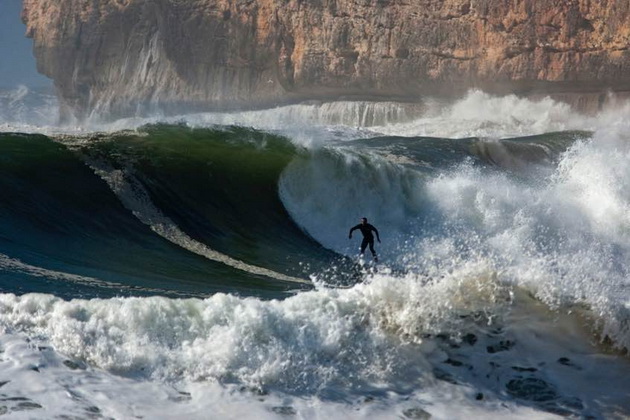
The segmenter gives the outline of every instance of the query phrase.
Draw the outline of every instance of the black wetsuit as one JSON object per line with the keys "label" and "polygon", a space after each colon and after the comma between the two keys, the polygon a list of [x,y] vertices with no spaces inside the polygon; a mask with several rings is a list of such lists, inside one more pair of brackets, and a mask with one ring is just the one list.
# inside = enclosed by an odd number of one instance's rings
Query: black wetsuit
{"label": "black wetsuit", "polygon": [[361,253],[362,255],[369,244],[369,248],[375,260],[378,258],[374,249],[374,237],[372,231],[376,233],[376,236],[380,243],[380,240],[378,230],[372,225],[368,223],[364,224],[359,224],[350,229],[349,235],[350,239],[354,230],[359,229],[363,235],[363,239],[361,245]]}

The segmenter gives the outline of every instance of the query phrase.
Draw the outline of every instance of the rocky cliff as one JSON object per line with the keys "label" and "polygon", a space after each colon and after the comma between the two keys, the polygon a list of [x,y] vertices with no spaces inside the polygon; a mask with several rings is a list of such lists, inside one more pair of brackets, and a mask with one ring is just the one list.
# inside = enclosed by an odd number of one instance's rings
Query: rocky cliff
{"label": "rocky cliff", "polygon": [[159,107],[166,110],[180,108],[191,110],[263,106],[307,99],[362,98],[414,101],[427,95],[457,95],[474,86],[495,93],[537,94],[541,92],[599,98],[604,91],[630,91],[630,3],[626,0],[571,0],[555,1],[515,0],[53,0],[24,0],[23,19],[27,26],[27,35],[33,38],[38,70],[54,80],[66,113],[81,118],[93,112],[109,115],[129,115]]}

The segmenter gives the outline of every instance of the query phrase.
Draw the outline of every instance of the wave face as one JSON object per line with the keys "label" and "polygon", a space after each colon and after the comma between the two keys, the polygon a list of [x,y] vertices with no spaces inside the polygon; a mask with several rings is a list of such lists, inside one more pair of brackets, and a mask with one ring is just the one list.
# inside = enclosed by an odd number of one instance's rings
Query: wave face
{"label": "wave face", "polygon": [[[197,287],[204,285],[207,293],[238,288],[257,294],[261,289],[282,290],[281,286],[263,280],[271,275],[272,280],[291,280],[290,276],[273,271],[305,275],[298,263],[324,261],[332,255],[307,236],[290,220],[275,192],[279,173],[296,152],[285,139],[244,129],[212,130],[192,130],[177,126],[159,126],[137,133],[119,133],[96,139],[66,138],[56,142],[39,135],[3,134],[0,146],[7,164],[3,165],[1,181],[4,188],[1,251],[8,256],[4,268],[9,279],[34,276],[34,267],[123,284],[123,290],[169,291],[174,283],[178,292],[200,293]],[[195,252],[204,243],[208,252]]]}
{"label": "wave face", "polygon": [[[362,128],[325,113],[348,104],[312,108],[316,105],[239,114],[186,116],[181,123],[118,122],[108,130],[86,132],[60,127],[44,134],[0,132],[0,347],[3,351],[5,410],[43,416],[168,417],[206,418],[208,412],[225,414],[225,418],[399,418],[545,418],[568,417],[617,418],[629,415],[627,358],[624,354],[630,346],[630,300],[627,263],[630,259],[627,122],[618,112],[582,119],[552,101],[534,103],[473,93],[448,110]],[[379,265],[357,259],[359,238],[348,239],[348,229],[365,216],[380,230]],[[382,123],[377,106],[369,108],[371,124]],[[295,125],[303,111],[318,119]],[[499,112],[521,116],[510,120]]]}

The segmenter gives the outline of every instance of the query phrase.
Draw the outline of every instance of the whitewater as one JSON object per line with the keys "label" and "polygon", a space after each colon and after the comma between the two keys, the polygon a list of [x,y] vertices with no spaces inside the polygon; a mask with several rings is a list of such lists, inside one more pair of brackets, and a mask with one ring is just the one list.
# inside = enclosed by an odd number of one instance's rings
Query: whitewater
{"label": "whitewater", "polygon": [[[56,98],[21,87],[0,94],[0,414],[12,418],[222,418],[301,419],[626,418],[630,417],[630,227],[630,104],[614,101],[597,115],[584,115],[548,97],[535,100],[472,91],[452,104],[428,99],[421,107],[389,102],[312,102],[256,111],[164,115],[56,124]],[[358,258],[358,239],[348,240],[348,229],[364,216],[380,230],[379,265]]]}

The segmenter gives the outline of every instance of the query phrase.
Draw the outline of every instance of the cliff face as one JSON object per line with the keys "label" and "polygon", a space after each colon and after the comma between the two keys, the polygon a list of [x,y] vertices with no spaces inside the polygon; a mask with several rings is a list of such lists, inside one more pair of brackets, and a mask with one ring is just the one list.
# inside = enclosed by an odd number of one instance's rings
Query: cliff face
{"label": "cliff face", "polygon": [[598,95],[608,89],[630,91],[630,3],[624,0],[569,0],[558,2],[527,0],[100,0],[24,0],[23,18],[32,37],[39,70],[55,81],[66,114],[81,118],[93,112],[126,116],[158,105],[163,109],[182,107],[190,110],[261,106],[305,99],[328,99],[344,97],[416,100],[425,95],[453,95],[475,86],[495,93],[577,93]]}

